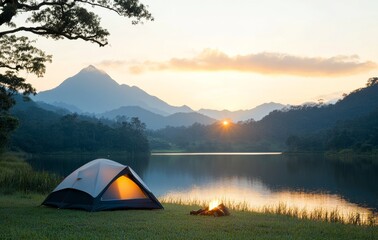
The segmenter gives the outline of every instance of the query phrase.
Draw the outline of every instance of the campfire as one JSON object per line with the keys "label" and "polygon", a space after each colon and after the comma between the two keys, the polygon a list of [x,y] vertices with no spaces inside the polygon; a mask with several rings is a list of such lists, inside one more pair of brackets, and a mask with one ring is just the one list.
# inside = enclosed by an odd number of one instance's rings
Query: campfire
{"label": "campfire", "polygon": [[204,209],[200,209],[196,211],[192,211],[191,210],[190,215],[201,215],[218,217],[225,216],[229,216],[230,214],[229,210],[225,205],[221,203],[218,200],[214,200],[209,203],[209,207],[208,207]]}

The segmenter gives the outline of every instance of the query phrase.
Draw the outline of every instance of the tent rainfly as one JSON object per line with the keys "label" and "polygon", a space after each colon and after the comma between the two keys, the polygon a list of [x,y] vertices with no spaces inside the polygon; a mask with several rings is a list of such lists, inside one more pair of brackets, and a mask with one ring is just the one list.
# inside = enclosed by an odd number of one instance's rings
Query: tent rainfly
{"label": "tent rainfly", "polygon": [[68,176],[49,194],[42,204],[59,208],[83,209],[89,211],[95,211],[121,209],[163,209],[163,207],[139,176],[129,167],[107,159],[97,159],[83,165]]}

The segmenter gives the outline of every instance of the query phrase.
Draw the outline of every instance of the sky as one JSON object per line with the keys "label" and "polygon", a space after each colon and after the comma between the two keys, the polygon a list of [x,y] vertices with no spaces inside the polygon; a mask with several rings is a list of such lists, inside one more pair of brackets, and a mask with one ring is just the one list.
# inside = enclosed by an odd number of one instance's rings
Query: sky
{"label": "sky", "polygon": [[53,55],[53,62],[47,65],[47,72],[42,79],[25,73],[24,77],[40,91],[51,89],[89,65],[93,65],[106,72],[120,84],[140,87],[147,92],[175,106],[187,105],[195,110],[202,108],[222,110],[248,109],[267,102],[274,102],[297,105],[306,102],[316,102],[320,99],[326,101],[341,97],[342,93],[347,93],[364,86],[369,78],[378,75],[378,24],[377,18],[378,1],[369,0],[336,0],[332,1],[314,0],[267,0],[263,1],[247,0],[140,0],[147,5],[156,20],[133,26],[130,20],[116,15],[112,12],[102,10],[96,11],[102,19],[103,26],[110,31],[109,45],[104,47],[79,40],[75,41],[38,38],[37,45],[47,53]]}

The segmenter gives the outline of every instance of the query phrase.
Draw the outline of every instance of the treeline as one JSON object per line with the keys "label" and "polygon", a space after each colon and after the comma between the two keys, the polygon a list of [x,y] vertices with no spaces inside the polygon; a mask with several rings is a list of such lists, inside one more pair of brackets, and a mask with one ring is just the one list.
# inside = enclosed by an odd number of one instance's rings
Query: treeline
{"label": "treeline", "polygon": [[9,148],[16,150],[20,150],[32,153],[68,151],[83,151],[87,152],[100,151],[124,151],[130,153],[142,153],[149,152],[149,146],[145,131],[145,125],[137,118],[127,119],[123,118],[116,122],[110,123],[105,123],[95,118],[81,116],[76,114],[60,115],[37,107],[32,102],[27,105],[33,105],[28,107],[22,106],[18,106],[13,113],[19,120],[19,127],[12,134],[9,144]]}
{"label": "treeline", "polygon": [[365,117],[363,117],[353,120],[338,122],[335,127],[328,130],[319,132],[315,134],[300,136],[290,136],[287,140],[288,151],[339,151],[348,149],[357,152],[370,152],[374,150],[378,150],[378,110]]}
{"label": "treeline", "polygon": [[256,127],[257,122],[250,120],[250,121],[234,123],[230,123],[226,126],[221,122],[215,123],[211,125],[202,125],[197,123],[187,127],[169,127],[148,133],[152,140],[151,143],[152,148],[159,149],[165,149],[174,148],[183,149],[189,151],[253,151],[276,151],[281,149],[281,146],[274,141],[268,141],[263,138],[264,133],[257,128]]}
{"label": "treeline", "polygon": [[149,134],[152,139],[160,139],[160,143],[171,143],[170,147],[176,147],[191,151],[283,151],[288,149],[294,151],[321,151],[331,149],[339,149],[352,147],[360,150],[375,148],[375,139],[378,138],[377,131],[378,125],[374,118],[374,112],[378,110],[378,78],[370,78],[366,87],[355,90],[333,105],[326,105],[321,103],[295,106],[279,111],[274,111],[258,122],[252,121],[234,123],[224,127],[221,123],[206,126],[195,124],[189,127],[167,127]]}

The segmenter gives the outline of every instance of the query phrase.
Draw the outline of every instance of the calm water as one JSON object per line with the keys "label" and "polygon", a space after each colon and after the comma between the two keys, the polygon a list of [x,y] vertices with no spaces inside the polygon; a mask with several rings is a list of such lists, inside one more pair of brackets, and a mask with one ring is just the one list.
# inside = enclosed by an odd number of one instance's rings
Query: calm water
{"label": "calm water", "polygon": [[156,196],[162,199],[179,199],[183,201],[209,201],[215,199],[226,199],[237,203],[242,202],[246,204],[251,208],[256,208],[268,205],[272,206],[280,203],[300,208],[344,209],[348,211],[356,211],[364,213],[368,208],[377,213],[378,207],[378,159],[367,158],[363,159],[328,159],[322,155],[307,154],[303,155],[283,155],[275,153],[248,153],[236,154],[232,153],[203,154],[199,153],[183,154],[153,154],[149,159],[138,158],[131,161],[119,156],[90,156],[72,157],[57,155],[31,159],[30,162],[34,168],[54,172],[63,176],[67,175],[78,167],[95,158],[104,157],[129,165],[140,175]]}

